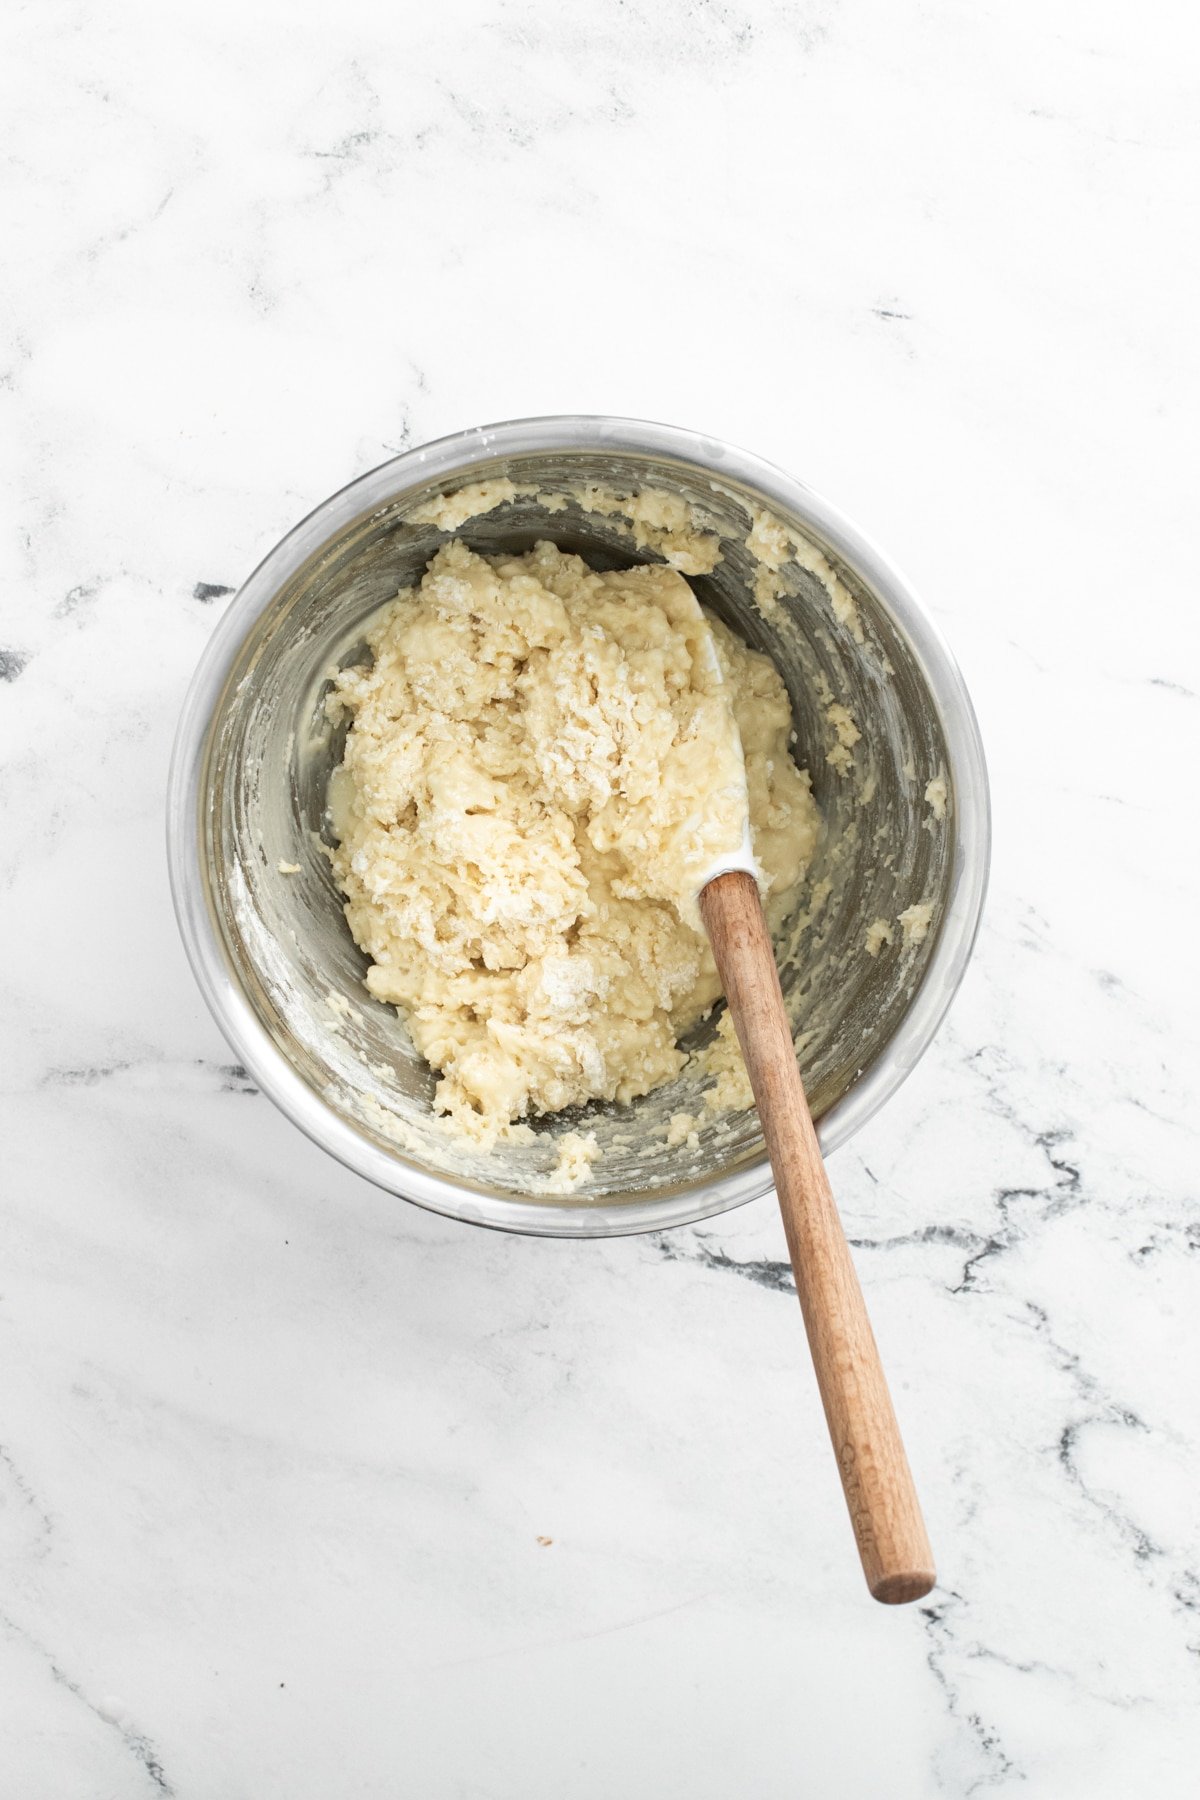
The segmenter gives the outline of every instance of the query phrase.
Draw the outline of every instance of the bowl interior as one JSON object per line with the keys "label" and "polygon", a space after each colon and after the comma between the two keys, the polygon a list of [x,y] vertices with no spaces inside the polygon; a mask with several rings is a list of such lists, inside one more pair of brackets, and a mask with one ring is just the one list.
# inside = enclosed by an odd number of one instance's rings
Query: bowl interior
{"label": "bowl interior", "polygon": [[[362,983],[367,962],[350,937],[322,843],[330,842],[325,790],[345,737],[324,716],[331,669],[365,656],[364,625],[399,589],[416,584],[446,531],[413,517],[445,484],[412,485],[328,539],[276,592],[244,639],[216,707],[204,749],[201,862],[215,923],[237,983],[286,1061],[344,1122],[390,1154],[402,1193],[405,1168],[424,1170],[482,1195],[529,1199],[554,1168],[564,1132],[594,1130],[602,1150],[582,1187],[554,1205],[592,1206],[687,1191],[764,1160],[756,1114],[705,1111],[702,1077],[693,1070],[630,1106],[595,1105],[535,1122],[536,1141],[480,1151],[456,1140],[432,1114],[433,1075],[417,1055],[395,1010],[373,1000]],[[486,457],[456,473],[453,488],[507,477],[523,491],[457,525],[455,533],[481,552],[523,549],[546,537],[603,568],[657,557],[623,514],[596,510],[588,483],[623,494],[654,490],[684,497],[721,544],[715,568],[692,579],[702,601],[778,665],[792,697],[799,763],[808,769],[827,828],[799,907],[778,938],[782,980],[811,1104],[818,1117],[845,1095],[882,1054],[901,1023],[933,953],[954,859],[954,789],[941,719],[918,661],[885,604],[802,518],[771,502],[768,510],[805,546],[783,563],[778,604],[762,606],[753,597],[762,566],[747,544],[760,495],[679,458],[597,448]],[[682,1111],[697,1118],[694,1144],[667,1145],[669,1121]],[[927,903],[933,910],[926,935],[897,923],[904,910]],[[846,752],[838,732],[846,708],[861,736]],[[945,779],[944,817],[936,817],[925,790]],[[874,922],[885,921],[893,938],[867,947]],[[716,1029],[712,1018],[692,1034],[696,1047]]]}

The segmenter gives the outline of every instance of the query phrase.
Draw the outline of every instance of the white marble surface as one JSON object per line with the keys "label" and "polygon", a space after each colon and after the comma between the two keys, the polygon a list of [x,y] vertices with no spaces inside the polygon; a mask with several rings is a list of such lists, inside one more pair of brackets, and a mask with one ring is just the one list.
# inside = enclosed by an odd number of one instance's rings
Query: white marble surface
{"label": "white marble surface", "polygon": [[[880,1800],[999,1792],[1056,1800],[1192,1795],[1200,1738],[1194,788],[1200,667],[1195,601],[1197,31],[1187,7],[650,1],[338,6],[47,2],[5,14],[3,356],[5,530],[0,710],[3,1197],[0,1212],[0,1791],[14,1800],[325,1800],[331,1794],[441,1800]],[[233,1071],[177,946],[161,853],[164,774],[177,706],[228,587],[317,499],[401,446],[485,419],[554,410],[622,412],[697,425],[774,457],[840,503],[899,560],[945,626],[975,692],[993,767],[997,830],[992,898],[978,956],[947,1027],[912,1082],[833,1165],[925,1499],[944,1584],[923,1608],[880,1610],[861,1587],[770,1203],[669,1238],[578,1245],[502,1239],[421,1215],[335,1168]]]}

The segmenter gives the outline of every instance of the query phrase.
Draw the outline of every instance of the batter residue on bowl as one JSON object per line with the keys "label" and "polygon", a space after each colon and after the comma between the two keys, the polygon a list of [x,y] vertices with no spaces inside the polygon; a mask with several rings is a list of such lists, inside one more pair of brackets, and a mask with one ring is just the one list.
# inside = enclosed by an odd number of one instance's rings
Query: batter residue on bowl
{"label": "batter residue on bowl", "polygon": [[754,853],[767,884],[767,913],[774,928],[791,910],[822,826],[808,778],[789,753],[793,717],[776,668],[699,609],[683,574],[660,563],[600,574],[546,542],[525,555],[483,557],[454,540],[439,549],[418,588],[400,593],[367,634],[374,665],[339,672],[329,710],[353,720],[329,801],[340,843],[330,854],[353,936],[370,958],[369,991],[400,1009],[418,1050],[441,1076],[435,1101],[460,1129],[485,1144],[523,1119],[598,1099],[628,1101],[674,1078],[686,1060],[677,1040],[715,1001],[720,990],[694,902],[699,869],[741,839],[747,790]]}

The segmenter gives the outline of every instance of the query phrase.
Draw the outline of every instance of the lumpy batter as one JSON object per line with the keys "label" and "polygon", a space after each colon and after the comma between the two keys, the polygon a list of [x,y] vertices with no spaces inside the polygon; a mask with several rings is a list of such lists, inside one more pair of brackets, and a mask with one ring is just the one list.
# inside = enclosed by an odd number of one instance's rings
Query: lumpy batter
{"label": "lumpy batter", "polygon": [[741,838],[746,804],[773,927],[790,911],[821,830],[808,776],[791,760],[791,707],[776,668],[700,610],[683,574],[659,563],[603,574],[545,542],[524,556],[481,557],[456,540],[438,550],[418,589],[399,594],[367,634],[374,665],[339,672],[329,709],[353,719],[330,799],[340,844],[331,854],[353,936],[370,958],[369,991],[401,1009],[417,1048],[440,1075],[435,1102],[461,1128],[486,1143],[521,1119],[597,1099],[629,1101],[676,1076],[686,1059],[677,1040],[716,1000],[720,988],[694,900],[703,867]]}

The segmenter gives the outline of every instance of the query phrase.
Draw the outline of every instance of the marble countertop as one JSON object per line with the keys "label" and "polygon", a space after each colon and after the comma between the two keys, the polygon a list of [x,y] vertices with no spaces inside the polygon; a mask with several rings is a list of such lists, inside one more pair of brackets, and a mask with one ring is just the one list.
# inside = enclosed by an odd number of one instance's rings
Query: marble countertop
{"label": "marble countertop", "polygon": [[[761,0],[231,7],[52,3],[7,14],[1,402],[7,418],[0,663],[0,1041],[4,1113],[0,1305],[0,1791],[16,1800],[324,1800],[332,1794],[442,1800],[906,1800],[991,1793],[1066,1800],[1194,1793],[1200,1668],[1194,771],[1200,662],[1195,611],[1197,29],[1189,10]],[[991,759],[997,823],[992,891],[979,951],[947,1026],[908,1086],[831,1164],[916,1468],[943,1583],[923,1606],[881,1610],[861,1585],[771,1202],[668,1237],[577,1244],[500,1238],[421,1214],[337,1168],[252,1089],[205,1012],[175,936],[161,845],[166,760],[185,684],[228,594],[284,530],[331,490],[402,447],[478,421],[576,409],[666,419],[745,443],[824,491],[896,557],[949,636],[974,693]]]}

